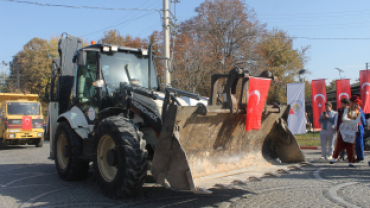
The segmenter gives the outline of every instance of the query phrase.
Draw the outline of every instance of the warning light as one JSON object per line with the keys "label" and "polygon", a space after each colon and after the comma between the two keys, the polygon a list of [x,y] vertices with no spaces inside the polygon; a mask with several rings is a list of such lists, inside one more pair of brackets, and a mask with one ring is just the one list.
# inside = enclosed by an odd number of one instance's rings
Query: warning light
{"label": "warning light", "polygon": [[96,41],[91,41],[91,45],[92,45],[96,44]]}

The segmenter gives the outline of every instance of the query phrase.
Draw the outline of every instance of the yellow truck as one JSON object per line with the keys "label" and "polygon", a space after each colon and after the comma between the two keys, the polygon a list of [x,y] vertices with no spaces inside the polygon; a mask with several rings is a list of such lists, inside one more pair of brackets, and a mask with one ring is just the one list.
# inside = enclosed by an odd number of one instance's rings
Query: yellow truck
{"label": "yellow truck", "polygon": [[42,113],[42,108],[40,104],[37,100],[39,95],[35,94],[20,94],[4,93],[0,93],[0,103],[1,107],[0,122],[0,149],[4,149],[6,145],[26,145],[24,144],[34,145],[37,147],[42,147],[44,140],[44,119]]}

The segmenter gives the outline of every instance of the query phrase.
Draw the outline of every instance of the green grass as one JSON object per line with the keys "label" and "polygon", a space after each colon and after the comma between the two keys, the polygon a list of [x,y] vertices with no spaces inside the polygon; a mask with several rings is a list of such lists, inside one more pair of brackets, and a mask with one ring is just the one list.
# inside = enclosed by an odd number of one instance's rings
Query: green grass
{"label": "green grass", "polygon": [[293,135],[297,138],[296,139],[300,140],[305,139],[320,138],[320,132],[309,132],[305,134],[301,134]]}
{"label": "green grass", "polygon": [[[320,132],[309,132],[305,134],[294,135],[296,138],[300,146],[319,146],[321,145],[320,140]],[[317,138],[318,139],[313,139],[313,138]]]}
{"label": "green grass", "polygon": [[300,139],[302,140],[297,140],[299,145],[302,146],[321,146],[321,144],[320,139],[312,140],[314,139]]}

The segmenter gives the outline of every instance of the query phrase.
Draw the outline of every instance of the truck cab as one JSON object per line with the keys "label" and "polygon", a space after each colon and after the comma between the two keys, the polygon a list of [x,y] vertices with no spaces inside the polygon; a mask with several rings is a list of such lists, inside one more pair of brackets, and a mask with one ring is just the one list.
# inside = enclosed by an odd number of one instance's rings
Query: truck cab
{"label": "truck cab", "polygon": [[0,101],[1,106],[0,121],[0,133],[1,137],[0,144],[0,148],[4,148],[6,144],[7,145],[26,145],[24,144],[34,145],[37,147],[42,147],[44,139],[44,119],[42,113],[42,109],[41,104],[37,101],[38,95],[30,94],[26,95],[20,94],[0,93]]}

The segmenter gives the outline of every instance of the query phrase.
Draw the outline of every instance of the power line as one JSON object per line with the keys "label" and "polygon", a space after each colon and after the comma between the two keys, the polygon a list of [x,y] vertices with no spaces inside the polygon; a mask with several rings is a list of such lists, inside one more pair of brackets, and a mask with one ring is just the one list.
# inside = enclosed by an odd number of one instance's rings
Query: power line
{"label": "power line", "polygon": [[[140,16],[139,17],[127,20],[116,25],[113,26],[120,26],[126,23],[126,24],[131,23],[128,21],[132,21],[137,20],[150,15],[156,12],[150,12],[150,13]],[[91,35],[95,33],[103,31],[111,27],[107,27],[93,32],[88,33],[82,36],[83,37],[85,37],[86,39],[86,37]]]}
{"label": "power line", "polygon": [[[319,38],[313,37],[306,37],[300,36],[302,37],[296,36],[298,37],[290,36],[280,36],[262,35],[252,35],[250,36],[246,36],[249,38],[265,37],[276,38],[285,38],[298,39],[302,39],[319,40],[370,40],[370,38],[354,38],[352,37],[346,38],[338,37],[340,38],[328,37]],[[210,30],[198,29],[185,30],[187,29],[183,30],[180,31],[182,32],[193,32],[204,31],[208,31]],[[203,27],[206,25],[198,25]]]}
{"label": "power line", "polygon": [[55,7],[62,7],[76,9],[90,9],[105,10],[128,11],[161,11],[163,10],[154,9],[150,9],[132,8],[116,8],[100,7],[82,6],[61,5],[51,4],[47,4],[35,2],[26,1],[8,0],[0,0],[3,1],[15,3],[28,4],[40,6]]}
{"label": "power line", "polygon": [[[129,18],[131,14],[135,12],[136,11],[131,11],[131,12],[127,14],[123,17],[114,22],[110,25],[107,27],[109,27],[113,26],[119,22],[124,19],[127,19],[128,16]],[[157,3],[159,3],[155,1],[155,2],[146,7],[143,8],[146,9],[147,9],[147,8],[152,6]],[[146,4],[147,4],[149,0],[146,0],[144,3],[139,6],[140,7],[141,7]],[[132,18],[134,18],[133,16]]]}
{"label": "power line", "polygon": [[[131,14],[135,12],[136,11],[132,11],[130,12],[122,18],[119,19],[113,23],[108,26],[105,27],[97,31],[93,32],[89,35],[84,35],[83,37],[87,38],[88,36],[92,36],[91,35],[101,31],[106,30],[112,27],[114,27],[121,24],[128,22],[128,21],[133,20],[134,20],[136,16],[137,17],[136,15],[132,16],[131,15],[131,19],[127,19],[128,16],[129,18]],[[154,5],[154,4],[158,4],[159,3],[155,1],[155,2],[144,8],[145,9]],[[147,0],[147,1],[140,5],[139,7],[140,7],[148,3],[149,0]],[[117,23],[124,19],[126,19],[126,20],[120,23]],[[94,38],[96,37],[92,38],[92,39],[96,39]]]}
{"label": "power line", "polygon": [[369,13],[369,10],[364,10],[360,11],[347,11],[335,12],[331,12],[315,13],[304,13],[288,14],[259,14],[262,16],[268,17],[285,16],[294,16],[311,15],[319,15],[326,14],[324,15],[329,14],[338,14],[342,16],[343,16],[343,13],[353,13],[357,14],[364,13]]}
{"label": "power line", "polygon": [[141,31],[138,32],[134,35],[138,35],[141,36],[139,35],[147,32],[162,24],[163,23],[157,23],[159,22],[155,23]]}

